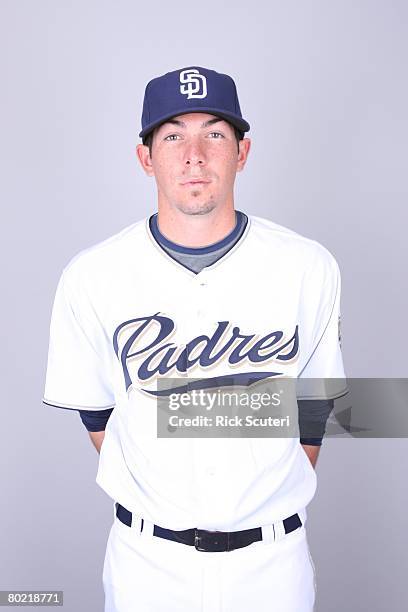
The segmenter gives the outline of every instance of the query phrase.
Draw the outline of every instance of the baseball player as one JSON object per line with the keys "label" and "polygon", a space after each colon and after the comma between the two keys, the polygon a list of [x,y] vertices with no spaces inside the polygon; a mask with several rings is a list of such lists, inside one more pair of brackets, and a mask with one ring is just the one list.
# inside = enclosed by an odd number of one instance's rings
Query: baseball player
{"label": "baseball player", "polygon": [[[61,272],[52,312],[44,404],[78,411],[100,455],[96,481],[113,501],[113,522],[107,542],[103,571],[106,612],[160,611],[241,612],[247,611],[311,612],[317,587],[306,535],[306,508],[316,491],[315,465],[333,400],[347,392],[339,336],[341,275],[333,255],[320,244],[269,220],[235,209],[234,192],[236,173],[244,169],[252,142],[244,135],[251,128],[241,113],[235,83],[230,76],[196,65],[173,71],[151,80],[145,89],[138,159],[146,175],[155,179],[158,197],[157,212],[74,256]],[[178,425],[159,437],[158,398],[178,396],[187,389],[202,393],[211,388],[220,391],[233,384],[248,391],[257,383],[294,380],[298,388],[299,426],[295,435],[260,438],[253,436],[172,436]],[[317,380],[311,390],[305,383]]]}

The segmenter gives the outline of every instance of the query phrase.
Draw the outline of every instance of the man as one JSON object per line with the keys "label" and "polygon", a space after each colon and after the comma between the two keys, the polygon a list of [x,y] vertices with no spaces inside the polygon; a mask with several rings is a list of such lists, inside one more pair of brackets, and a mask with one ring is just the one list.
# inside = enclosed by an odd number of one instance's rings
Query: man
{"label": "man", "polygon": [[[145,173],[157,182],[158,212],[75,256],[63,270],[54,300],[44,403],[78,410],[100,455],[97,482],[113,500],[114,519],[108,540],[103,573],[106,612],[155,611],[249,611],[310,612],[315,602],[314,569],[305,533],[306,509],[316,490],[315,464],[333,399],[346,392],[338,332],[340,312],[340,273],[335,259],[323,246],[273,222],[235,210],[233,189],[236,173],[244,169],[252,142],[243,136],[251,127],[242,117],[234,80],[230,76],[201,67],[189,67],[154,78],[146,87],[137,157]],[[212,388],[220,394],[232,386],[248,392],[272,380],[317,381],[311,392],[305,388],[297,395],[301,414],[296,434],[261,438],[234,434],[232,425],[226,435],[194,435],[176,435],[180,429],[159,406],[159,401],[191,392],[205,393]]]}

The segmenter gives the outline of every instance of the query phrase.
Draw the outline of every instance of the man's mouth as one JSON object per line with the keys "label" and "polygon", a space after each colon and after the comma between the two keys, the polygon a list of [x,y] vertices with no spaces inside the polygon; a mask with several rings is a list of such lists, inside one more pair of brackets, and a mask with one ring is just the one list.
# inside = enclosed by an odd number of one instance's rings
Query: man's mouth
{"label": "man's mouth", "polygon": [[210,182],[210,180],[204,179],[191,179],[182,183],[183,185],[202,184],[206,184]]}

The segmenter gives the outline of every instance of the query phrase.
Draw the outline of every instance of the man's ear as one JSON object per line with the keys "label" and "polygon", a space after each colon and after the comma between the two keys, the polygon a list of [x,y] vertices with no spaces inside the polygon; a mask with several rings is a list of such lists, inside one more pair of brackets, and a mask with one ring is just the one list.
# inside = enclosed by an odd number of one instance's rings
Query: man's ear
{"label": "man's ear", "polygon": [[136,148],[136,153],[140,163],[145,173],[149,176],[154,176],[154,173],[150,154],[148,145],[139,144]]}
{"label": "man's ear", "polygon": [[245,138],[241,140],[240,139],[239,144],[238,160],[237,167],[237,172],[242,171],[246,163],[251,146],[251,138]]}

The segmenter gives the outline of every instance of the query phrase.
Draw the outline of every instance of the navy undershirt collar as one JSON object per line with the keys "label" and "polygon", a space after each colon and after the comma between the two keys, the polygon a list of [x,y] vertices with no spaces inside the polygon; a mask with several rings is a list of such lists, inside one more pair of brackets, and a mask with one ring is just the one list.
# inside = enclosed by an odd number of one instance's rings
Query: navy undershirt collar
{"label": "navy undershirt collar", "polygon": [[236,210],[236,221],[234,229],[229,234],[219,241],[210,245],[203,247],[186,247],[172,241],[165,237],[159,230],[157,221],[158,213],[156,213],[149,218],[149,224],[153,236],[158,243],[180,253],[189,254],[204,254],[213,252],[227,245],[235,240],[239,233],[241,228],[241,216],[244,214],[240,211]]}

